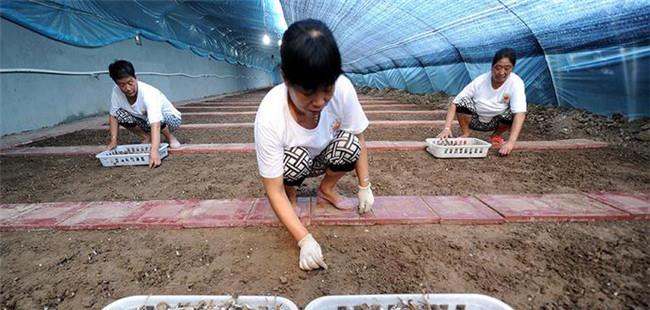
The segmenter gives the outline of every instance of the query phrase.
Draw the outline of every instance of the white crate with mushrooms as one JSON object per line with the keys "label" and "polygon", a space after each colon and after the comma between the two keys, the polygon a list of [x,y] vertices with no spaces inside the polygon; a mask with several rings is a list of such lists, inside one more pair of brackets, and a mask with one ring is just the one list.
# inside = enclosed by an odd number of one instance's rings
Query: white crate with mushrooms
{"label": "white crate with mushrooms", "polygon": [[[104,151],[96,155],[95,157],[100,160],[101,164],[105,167],[132,165],[149,165],[150,144],[133,144],[129,145],[118,145],[115,149]],[[168,143],[160,143],[159,150],[160,158],[163,159],[168,155]]]}
{"label": "white crate with mushrooms", "polygon": [[127,297],[117,300],[103,308],[103,310],[187,310],[191,309],[196,310],[241,310],[245,309],[256,310],[298,310],[298,308],[293,302],[286,298],[277,296],[240,296],[218,295],[140,295]]}
{"label": "white crate with mushrooms", "polygon": [[426,150],[435,157],[440,158],[482,158],[487,156],[491,144],[485,141],[475,138],[447,138],[443,139],[437,138],[430,138],[425,140],[427,146]]}
{"label": "white crate with mushrooms", "polygon": [[305,308],[305,310],[354,310],[358,309],[381,310],[426,310],[437,309],[460,310],[514,310],[510,306],[495,298],[489,296],[478,294],[384,294],[380,295],[353,295],[327,296],[318,298],[310,302]]}

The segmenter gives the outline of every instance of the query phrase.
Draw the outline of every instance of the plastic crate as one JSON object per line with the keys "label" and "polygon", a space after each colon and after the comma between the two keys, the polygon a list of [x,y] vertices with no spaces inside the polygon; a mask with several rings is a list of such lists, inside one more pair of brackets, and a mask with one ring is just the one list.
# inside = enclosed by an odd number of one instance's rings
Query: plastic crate
{"label": "plastic crate", "polygon": [[[143,295],[139,296],[133,296],[127,297],[117,300],[103,308],[103,310],[144,310],[155,309],[154,307],[160,303],[163,302],[170,306],[169,310],[178,309],[179,304],[188,304],[196,308],[199,302],[204,302],[208,304],[211,302],[215,309],[223,309],[218,306],[234,305],[233,309],[238,309],[244,307],[236,307],[235,305],[246,306],[255,310],[263,309],[274,310],[298,310],[297,306],[287,298],[274,296],[241,296],[234,298],[228,295]],[[225,306],[224,309],[231,309]]]}
{"label": "plastic crate", "polygon": [[479,158],[486,157],[491,144],[485,141],[475,138],[449,138],[445,139],[433,138],[425,139],[427,146],[427,151],[437,158]]}
{"label": "plastic crate", "polygon": [[[468,310],[514,310],[510,306],[495,298],[484,295],[476,294],[385,294],[383,295],[352,295],[330,296],[321,297],[312,301],[306,306],[304,310],[338,310],[369,309],[373,310],[410,309],[430,309],[425,306],[430,305],[432,309],[444,309],[444,305],[449,310],[463,309]],[[414,307],[408,308],[410,302]],[[439,308],[434,308],[435,304]]]}
{"label": "plastic crate", "polygon": [[[94,156],[99,159],[102,165],[106,167],[133,165],[149,165],[150,144],[133,144],[131,145],[118,145],[115,149],[108,151],[104,151]],[[168,143],[160,143],[159,148],[160,159],[167,157],[168,153]]]}

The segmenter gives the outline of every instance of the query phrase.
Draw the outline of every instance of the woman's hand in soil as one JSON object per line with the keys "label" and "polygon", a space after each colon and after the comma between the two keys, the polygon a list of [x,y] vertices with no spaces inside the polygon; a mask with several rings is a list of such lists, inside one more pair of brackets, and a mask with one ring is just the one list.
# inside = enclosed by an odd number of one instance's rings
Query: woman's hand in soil
{"label": "woman's hand in soil", "polygon": [[306,270],[310,270],[317,269],[321,267],[327,270],[328,266],[324,261],[320,245],[316,241],[311,234],[307,234],[305,237],[298,242],[299,247],[301,248],[300,253],[299,265],[301,269]]}
{"label": "woman's hand in soil", "polygon": [[149,167],[151,168],[155,168],[160,166],[161,165],[161,161],[159,152],[155,151],[151,151],[150,154]]}
{"label": "woman's hand in soil", "polygon": [[118,141],[111,141],[108,145],[106,149],[107,150],[109,151],[115,149],[118,143],[116,142]]}
{"label": "woman's hand in soil", "polygon": [[437,138],[441,139],[452,138],[453,136],[453,135],[450,128],[446,127],[437,135]]}
{"label": "woman's hand in soil", "polygon": [[508,141],[507,143],[503,144],[499,150],[499,154],[502,156],[506,156],[509,155],[514,147],[514,142],[512,142]]}
{"label": "woman's hand in soil", "polygon": [[367,183],[369,184],[365,187],[363,187],[359,186],[358,199],[359,197],[359,213],[365,213],[370,211],[371,210],[374,203],[374,196],[372,192],[371,185],[371,183]]}

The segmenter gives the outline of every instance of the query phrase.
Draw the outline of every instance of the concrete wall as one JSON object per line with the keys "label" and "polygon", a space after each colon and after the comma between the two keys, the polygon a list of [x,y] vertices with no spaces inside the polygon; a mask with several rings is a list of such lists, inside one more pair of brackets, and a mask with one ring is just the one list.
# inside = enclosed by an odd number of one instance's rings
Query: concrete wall
{"label": "concrete wall", "polygon": [[[167,43],[151,41],[144,39],[141,46],[136,45],[133,39],[98,48],[82,48],[69,45],[48,38],[4,19],[0,18],[0,68],[5,69],[25,68],[64,71],[78,71],[82,72],[107,70],[108,64],[117,59],[127,59],[133,63],[137,72],[184,73],[192,75],[209,74],[241,76],[243,78],[223,78],[209,77],[205,78],[165,77],[149,75],[138,76],[138,78],[160,89],[172,102],[271,86],[273,82],[272,73],[197,56],[188,50],[180,50]],[[110,100],[109,95],[114,84],[108,75],[101,75],[97,77],[18,73],[0,73],[0,136],[54,125],[64,122],[108,111]]]}

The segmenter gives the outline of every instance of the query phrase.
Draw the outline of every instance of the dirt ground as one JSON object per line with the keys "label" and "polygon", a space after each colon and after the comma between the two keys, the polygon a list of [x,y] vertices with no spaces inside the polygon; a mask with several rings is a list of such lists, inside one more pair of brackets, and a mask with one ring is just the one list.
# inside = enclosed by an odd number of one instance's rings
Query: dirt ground
{"label": "dirt ground", "polygon": [[[183,113],[188,112],[224,112],[243,111],[256,112],[258,108],[257,106],[253,106],[231,107],[226,106],[216,107],[216,106],[208,108],[204,107],[194,107],[191,106],[187,107],[181,107],[177,108]],[[386,110],[387,108],[383,105],[367,105],[363,107],[364,111],[369,111]],[[431,110],[435,109],[431,106],[419,105],[414,105],[409,107],[408,106],[408,110],[413,110],[422,111]],[[405,107],[395,107],[395,109],[402,109]],[[386,105],[391,104],[387,103]]]}
{"label": "dirt ground", "polygon": [[[253,123],[255,119],[255,115],[223,115],[219,116],[203,115],[183,115],[183,123],[187,124],[206,123]],[[378,114],[368,114],[367,117],[370,120],[423,120],[442,119],[442,117],[432,117],[431,115],[423,114],[425,115],[401,114],[382,113]]]}
{"label": "dirt ground", "polygon": [[[497,156],[494,151],[485,159],[436,159],[424,151],[400,152],[396,151],[370,152],[371,181],[375,195],[464,195],[482,193],[563,193],[579,191],[619,191],[650,190],[650,166],[647,159],[632,152],[622,152],[614,148],[596,150],[540,152],[519,152],[505,158]],[[0,175],[0,201],[6,203],[61,201],[122,200],[178,199],[215,199],[243,197],[261,197],[264,193],[257,175],[257,167],[254,154],[176,155],[163,160],[163,167],[154,170],[141,166],[105,168],[92,156],[62,156],[0,157],[0,165],[3,169]],[[355,195],[356,181],[351,173],[342,178],[339,188],[347,195]],[[315,177],[306,181],[300,192],[304,195],[313,195],[318,181]]]}
{"label": "dirt ground", "polygon": [[[309,227],[322,246],[331,269],[307,272],[297,269],[298,248],[283,228],[194,229],[190,230],[127,230],[64,232],[37,231],[0,233],[0,309],[99,309],[117,298],[142,294],[223,294],[282,295],[302,305],[322,295],[432,292],[481,293],[499,298],[518,309],[650,309],[650,225],[645,221],[583,223],[536,223],[475,226],[431,225],[340,227]],[[535,193],[571,193],[579,191],[650,191],[650,122],[646,119],[630,121],[618,116],[604,117],[573,109],[531,106],[521,140],[588,138],[611,143],[606,149],[541,152],[517,152],[507,157],[498,157],[493,149],[486,159],[437,160],[424,151],[387,151],[370,153],[371,180],[375,195],[454,195]],[[170,155],[160,168],[133,167],[103,168],[93,156],[0,156],[0,203],[68,201],[176,199],[214,199],[263,196],[254,154]],[[178,136],[185,143],[252,142],[252,128],[215,130],[179,129]],[[369,128],[367,140],[422,140],[438,133],[438,128]],[[359,91],[438,109],[446,106],[450,99],[443,95],[413,96],[398,91]],[[105,131],[86,130],[32,145],[54,145],[104,144]],[[356,195],[354,175],[345,176],[338,187],[344,195]],[[299,191],[300,196],[313,196],[319,179],[309,179]]]}
{"label": "dirt ground", "polygon": [[[540,136],[551,139],[587,138],[612,143],[619,147],[636,149],[645,154],[650,154],[650,118],[646,117],[633,120],[628,120],[618,113],[609,117],[592,113],[588,111],[567,107],[559,107],[547,105],[529,104],[527,116],[524,126],[524,131],[528,130],[536,132]],[[356,90],[360,95],[375,96],[380,96],[384,98],[392,98],[401,103],[419,104],[426,106],[430,106],[434,109],[446,109],[453,98],[441,93],[418,95],[410,94],[400,90],[388,89],[380,89],[360,88]]]}
{"label": "dirt ground", "polygon": [[[181,142],[187,144],[220,143],[254,143],[253,127],[241,128],[233,128],[207,129],[181,128],[174,134]],[[423,141],[428,138],[434,137],[441,131],[442,127],[418,126],[384,127],[371,124],[364,134],[367,141]],[[109,130],[88,129],[46,139],[29,144],[27,146],[64,146],[109,144]],[[520,140],[542,140],[547,139],[548,135],[542,134],[534,128],[524,128],[520,135]],[[139,143],[140,139],[126,130],[122,129],[119,135],[121,144]],[[489,133],[478,133],[473,136],[488,140]]]}
{"label": "dirt ground", "polygon": [[329,270],[302,272],[297,267],[298,249],[287,232],[279,228],[198,229],[169,231],[139,230],[65,232],[25,232],[3,233],[0,245],[3,274],[1,282],[0,308],[5,309],[98,309],[119,298],[138,294],[241,294],[286,296],[301,306],[320,296],[340,294],[409,293],[427,292],[448,293],[482,293],[498,298],[518,309],[648,309],[650,280],[650,226],[645,222],[601,222],[597,223],[559,223],[508,224],[492,226],[417,225],[407,226],[315,227],[311,230],[321,244]]}

